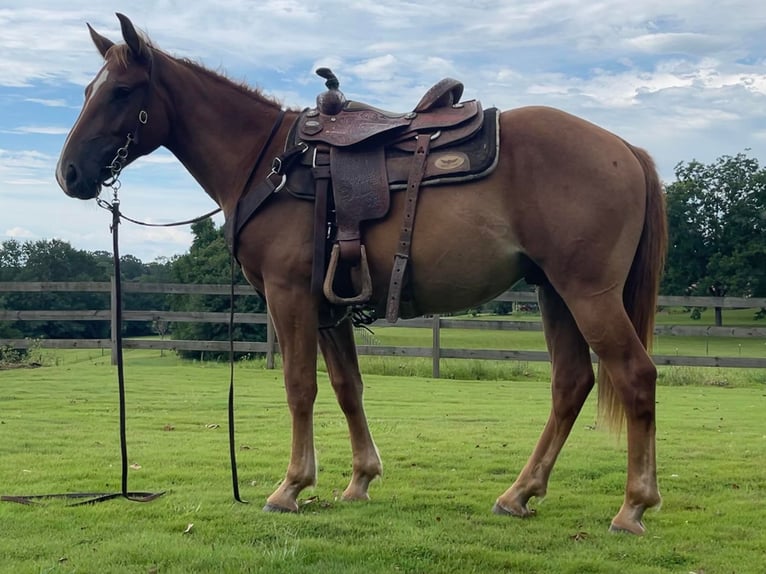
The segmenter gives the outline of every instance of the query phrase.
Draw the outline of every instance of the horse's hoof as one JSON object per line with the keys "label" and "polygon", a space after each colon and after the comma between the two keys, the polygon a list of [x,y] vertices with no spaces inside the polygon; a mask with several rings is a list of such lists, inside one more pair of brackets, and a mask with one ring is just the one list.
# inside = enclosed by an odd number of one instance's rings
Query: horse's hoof
{"label": "horse's hoof", "polygon": [[497,515],[512,516],[523,518],[526,518],[534,515],[536,511],[525,506],[521,507],[521,511],[507,509],[496,502],[492,508],[492,512]]}
{"label": "horse's hoof", "polygon": [[614,533],[625,533],[640,536],[645,533],[645,528],[643,523],[639,522],[634,525],[619,525],[612,521],[609,528],[609,532]]}
{"label": "horse's hoof", "polygon": [[350,492],[346,491],[341,495],[341,500],[345,502],[360,502],[369,501],[370,497],[367,492],[355,491]]}
{"label": "horse's hoof", "polygon": [[297,510],[290,509],[279,506],[274,505],[270,503],[268,503],[261,509],[265,512],[276,513],[297,513]]}

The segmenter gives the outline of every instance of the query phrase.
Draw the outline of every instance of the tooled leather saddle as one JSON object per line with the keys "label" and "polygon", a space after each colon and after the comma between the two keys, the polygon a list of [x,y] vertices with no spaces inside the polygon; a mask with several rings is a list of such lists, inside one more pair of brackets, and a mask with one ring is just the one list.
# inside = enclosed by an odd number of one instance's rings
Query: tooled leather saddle
{"label": "tooled leather saddle", "polygon": [[[272,175],[282,176],[281,184],[275,188],[315,202],[312,291],[323,295],[333,305],[344,307],[362,307],[372,296],[372,284],[361,229],[364,222],[384,218],[389,213],[391,192],[405,190],[405,208],[391,276],[386,307],[386,319],[394,323],[398,318],[409,258],[418,196],[421,186],[473,180],[486,176],[495,169],[499,142],[498,111],[494,108],[484,111],[478,100],[460,101],[464,84],[451,78],[443,79],[427,91],[411,112],[399,113],[389,112],[363,103],[347,100],[339,89],[339,79],[327,68],[319,68],[316,73],[326,80],[327,91],[317,96],[317,105],[302,112],[293,126],[285,146],[286,152],[275,160]],[[241,198],[233,231],[234,236],[256,209],[246,206],[250,193]]]}

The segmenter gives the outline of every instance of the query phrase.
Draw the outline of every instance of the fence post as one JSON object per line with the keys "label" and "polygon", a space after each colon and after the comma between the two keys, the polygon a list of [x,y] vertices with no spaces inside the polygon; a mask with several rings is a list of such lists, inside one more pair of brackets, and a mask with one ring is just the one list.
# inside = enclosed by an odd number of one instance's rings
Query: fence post
{"label": "fence post", "polygon": [[432,318],[433,341],[432,354],[432,374],[433,378],[440,378],[440,315],[436,314]]}
{"label": "fence post", "polygon": [[267,307],[266,312],[267,338],[267,344],[266,367],[268,369],[274,369],[275,338],[275,330]]}
{"label": "fence post", "polygon": [[110,299],[111,323],[111,365],[117,365],[118,360],[117,337],[117,328],[118,318],[117,314],[119,310],[117,304],[117,292],[116,294],[117,286],[116,279],[113,275],[111,278]]}

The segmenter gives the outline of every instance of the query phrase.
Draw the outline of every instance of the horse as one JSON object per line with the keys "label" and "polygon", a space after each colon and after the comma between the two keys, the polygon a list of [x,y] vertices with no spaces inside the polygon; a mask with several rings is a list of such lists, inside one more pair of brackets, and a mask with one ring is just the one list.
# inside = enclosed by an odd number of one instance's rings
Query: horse
{"label": "horse", "polygon": [[[418,199],[411,246],[409,287],[413,305],[401,308],[401,317],[461,311],[492,299],[523,278],[536,285],[547,347],[552,365],[550,414],[535,448],[514,482],[495,501],[493,513],[526,518],[536,513],[529,500],[546,495],[551,470],[591,389],[597,384],[600,416],[613,427],[627,429],[627,477],[622,505],[610,523],[610,530],[644,534],[643,512],[661,502],[656,473],[656,369],[649,351],[667,239],[664,192],[652,159],[646,151],[585,120],[554,108],[531,106],[499,113],[499,155],[495,169],[481,180],[423,188]],[[187,59],[179,59],[159,49],[123,15],[118,13],[123,43],[114,43],[87,25],[92,40],[103,59],[103,66],[86,88],[83,107],[64,144],[56,169],[56,180],[67,195],[84,200],[97,198],[101,189],[121,168],[163,146],[172,152],[229,219],[241,196],[270,173],[268,158],[279,156],[298,113],[263,93]],[[311,202],[275,191],[240,232],[237,257],[246,280],[265,297],[281,347],[287,403],[291,414],[291,454],[284,479],[266,501],[265,511],[298,512],[298,495],[317,480],[313,432],[313,408],[317,391],[317,348],[322,352],[336,398],[348,424],[352,452],[351,479],[341,498],[350,501],[369,500],[369,484],[382,473],[381,459],[367,423],[351,318],[346,315],[328,323],[328,299],[311,289],[314,208]],[[404,207],[403,193],[392,192],[388,214],[362,226],[372,289],[370,306],[384,309]],[[599,368],[595,374],[590,349],[597,355]]]}

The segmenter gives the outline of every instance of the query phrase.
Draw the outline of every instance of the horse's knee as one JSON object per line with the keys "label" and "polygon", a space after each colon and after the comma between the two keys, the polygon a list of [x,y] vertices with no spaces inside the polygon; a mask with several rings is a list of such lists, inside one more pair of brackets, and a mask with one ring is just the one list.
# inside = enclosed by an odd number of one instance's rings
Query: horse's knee
{"label": "horse's knee", "polygon": [[317,394],[317,386],[315,383],[311,384],[299,383],[290,383],[286,382],[285,385],[288,405],[292,414],[295,416],[307,415],[313,413],[313,407]]}

